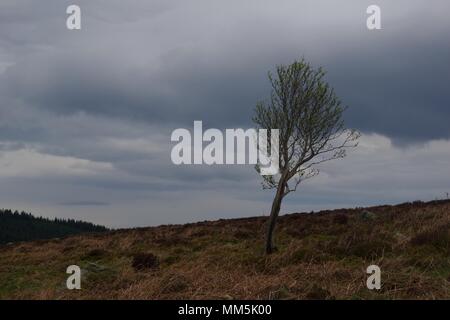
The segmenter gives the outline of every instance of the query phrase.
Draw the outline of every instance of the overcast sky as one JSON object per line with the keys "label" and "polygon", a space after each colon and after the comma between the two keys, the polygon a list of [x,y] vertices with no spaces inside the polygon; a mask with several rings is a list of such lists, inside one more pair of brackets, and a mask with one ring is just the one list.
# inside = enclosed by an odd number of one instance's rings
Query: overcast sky
{"label": "overcast sky", "polygon": [[[345,116],[347,125],[363,132],[360,147],[350,152],[346,159],[323,164],[320,176],[306,182],[283,203],[282,212],[298,212],[340,207],[349,207],[441,198],[450,190],[450,25],[448,0],[397,0],[295,1],[231,0],[214,1],[98,0],[80,1],[50,0],[1,0],[0,5],[0,207],[30,211],[37,215],[82,219],[115,227],[141,226],[268,214],[274,191],[261,191],[261,179],[251,166],[174,166],[170,160],[170,134],[177,127],[192,129],[194,120],[202,120],[205,128],[250,128],[254,104],[270,95],[266,73],[276,65],[304,57],[315,66],[323,66],[328,72],[326,79],[349,108]],[[66,28],[66,7],[71,4],[80,5],[82,12],[82,30],[70,31]],[[381,7],[382,30],[368,31],[366,9],[372,3]]]}

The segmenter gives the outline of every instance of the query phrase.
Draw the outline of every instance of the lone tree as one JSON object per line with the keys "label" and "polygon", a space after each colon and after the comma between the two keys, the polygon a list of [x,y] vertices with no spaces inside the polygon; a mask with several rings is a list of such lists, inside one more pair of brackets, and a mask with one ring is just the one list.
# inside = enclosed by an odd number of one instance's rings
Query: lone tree
{"label": "lone tree", "polygon": [[[285,196],[296,190],[299,184],[306,179],[316,176],[320,172],[314,165],[327,161],[345,157],[345,148],[356,147],[359,134],[356,130],[346,129],[342,117],[345,108],[336,96],[334,91],[324,80],[325,73],[321,68],[315,69],[303,59],[288,65],[281,65],[276,68],[275,74],[269,73],[269,78],[271,85],[271,96],[267,102],[261,102],[256,105],[255,114],[253,120],[259,129],[267,129],[270,136],[270,129],[279,129],[279,173],[274,176],[264,176],[263,189],[277,189],[273,201],[267,229],[265,249],[268,254],[274,251],[273,240],[273,233],[282,202]],[[255,166],[258,171],[261,167]]]}

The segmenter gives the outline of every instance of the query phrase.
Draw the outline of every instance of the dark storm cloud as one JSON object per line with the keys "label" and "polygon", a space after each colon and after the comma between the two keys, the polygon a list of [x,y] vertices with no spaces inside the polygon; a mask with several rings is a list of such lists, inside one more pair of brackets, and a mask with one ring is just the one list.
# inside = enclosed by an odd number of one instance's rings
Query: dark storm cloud
{"label": "dark storm cloud", "polygon": [[[347,116],[349,124],[364,131],[384,133],[396,139],[413,140],[448,137],[450,130],[445,121],[450,115],[450,94],[446,87],[450,79],[450,45],[446,38],[448,24],[442,27],[433,27],[433,15],[429,12],[421,12],[421,27],[412,24],[418,13],[413,11],[410,19],[390,21],[390,10],[396,12],[398,8],[386,4],[383,13],[384,29],[376,34],[365,31],[363,9],[359,16],[350,16],[354,11],[336,10],[336,17],[319,16],[313,27],[294,15],[283,18],[283,10],[263,24],[255,24],[268,16],[264,11],[253,11],[252,23],[240,20],[241,14],[230,15],[228,28],[213,23],[210,31],[203,26],[197,26],[190,15],[195,12],[186,12],[185,19],[195,25],[186,27],[192,31],[193,44],[179,34],[178,28],[163,30],[167,23],[162,20],[160,29],[162,36],[155,31],[152,19],[158,19],[158,12],[147,17],[138,10],[151,11],[149,6],[137,1],[126,6],[131,9],[124,19],[113,20],[120,6],[116,3],[94,6],[87,3],[83,6],[89,30],[73,36],[58,27],[49,49],[38,49],[31,55],[18,56],[19,63],[8,68],[1,78],[2,85],[12,99],[20,99],[33,108],[43,108],[59,114],[71,114],[81,111],[96,115],[123,118],[150,123],[188,124],[197,119],[203,119],[208,125],[219,127],[243,125],[249,126],[253,108],[257,101],[268,97],[267,71],[277,64],[290,62],[294,59],[304,56],[315,64],[324,66],[329,72],[328,78],[344,102],[351,107]],[[300,32],[297,39],[285,36],[287,26],[300,31],[306,26],[308,31]],[[168,19],[180,17],[168,7],[161,9]],[[333,22],[352,18],[333,31]],[[41,7],[35,14],[32,10],[25,11],[35,17],[46,13]],[[35,19],[35,26],[48,25],[48,21]],[[222,17],[219,13],[212,11],[211,19]],[[56,18],[57,12],[53,9],[46,14]],[[306,32],[317,33],[317,37],[306,36]],[[119,35],[111,41],[111,34],[115,32]],[[197,33],[203,29],[204,39]],[[107,23],[101,18],[110,15]],[[42,34],[38,31],[27,37]],[[9,19],[2,24],[11,25]],[[173,43],[169,38],[173,31]],[[276,24],[281,20],[285,25]]]}
{"label": "dark storm cloud", "polygon": [[232,66],[228,68],[214,66],[203,66],[200,62],[180,58],[184,53],[179,53],[180,57],[173,57],[173,61],[166,61],[160,67],[162,71],[154,72],[145,68],[132,70],[120,65],[120,61],[112,61],[107,58],[87,56],[81,52],[82,56],[76,55],[34,58],[22,64],[10,67],[1,79],[9,95],[22,100],[28,105],[64,115],[85,112],[89,114],[141,121],[153,124],[163,121],[169,124],[190,124],[195,119],[202,119],[211,125],[222,126],[239,123],[248,123],[255,103],[266,92],[262,89],[267,89],[266,70],[257,71],[256,67],[237,68]]}
{"label": "dark storm cloud", "polygon": [[347,116],[350,124],[366,131],[382,133],[400,141],[425,141],[431,139],[446,138],[450,137],[450,128],[447,123],[450,116],[450,93],[447,85],[450,81],[450,64],[448,58],[450,54],[450,42],[443,41],[444,35],[439,33],[433,38],[404,39],[397,45],[370,49],[370,42],[363,49],[355,50],[353,56],[341,57],[341,63],[330,66],[329,71],[329,78],[332,83],[336,83],[335,87],[350,107]]}

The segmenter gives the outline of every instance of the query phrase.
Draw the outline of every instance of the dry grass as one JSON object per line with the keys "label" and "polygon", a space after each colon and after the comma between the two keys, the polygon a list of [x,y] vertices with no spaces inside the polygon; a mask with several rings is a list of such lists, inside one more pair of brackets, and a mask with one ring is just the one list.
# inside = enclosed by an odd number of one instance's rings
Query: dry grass
{"label": "dry grass", "polygon": [[[0,247],[0,298],[9,299],[224,299],[450,299],[450,201],[435,201],[428,203],[418,202],[392,206],[326,211],[314,214],[294,214],[281,217],[276,232],[277,252],[269,256],[263,254],[262,245],[265,217],[223,220],[184,225],[113,231],[105,234],[73,236],[65,239],[24,243]],[[82,290],[69,291],[65,287],[66,267],[73,263],[82,267]],[[366,268],[371,264],[380,265],[382,272],[382,290],[372,292],[365,287]]]}

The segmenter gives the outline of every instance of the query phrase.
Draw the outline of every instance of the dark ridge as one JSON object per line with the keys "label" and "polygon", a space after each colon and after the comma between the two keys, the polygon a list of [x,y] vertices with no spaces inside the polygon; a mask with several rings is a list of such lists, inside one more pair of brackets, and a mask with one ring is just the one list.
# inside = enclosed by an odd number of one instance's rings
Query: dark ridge
{"label": "dark ridge", "polygon": [[104,232],[109,230],[106,227],[82,221],[78,221],[71,219],[58,219],[60,218],[51,219],[40,217],[34,217],[31,213],[21,212],[4,209],[0,209],[0,244],[5,244],[13,242],[27,241],[65,237],[70,235],[74,235],[82,233],[95,232]]}

